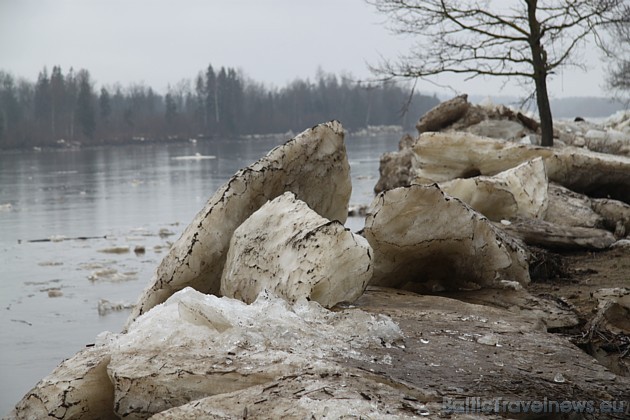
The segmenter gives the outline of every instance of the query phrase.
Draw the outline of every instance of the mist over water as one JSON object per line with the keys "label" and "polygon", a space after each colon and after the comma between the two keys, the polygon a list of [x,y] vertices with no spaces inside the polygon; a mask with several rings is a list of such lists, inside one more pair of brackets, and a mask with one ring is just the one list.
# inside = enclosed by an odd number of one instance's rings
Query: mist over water
{"label": "mist over water", "polygon": [[[103,330],[119,332],[130,311],[108,310],[113,305],[129,306],[134,303],[168,249],[214,192],[239,169],[254,162],[286,139],[259,139],[255,140],[221,140],[206,142],[164,145],[134,145],[59,151],[24,152],[0,154],[0,345],[2,352],[0,359],[0,414],[5,415],[24,394],[59,363],[94,341],[95,336]],[[382,152],[396,150],[400,134],[389,134],[376,137],[345,137],[353,185],[351,204],[369,204],[373,197],[372,189],[377,180],[379,158]],[[363,218],[351,218],[346,225],[354,231],[363,227]],[[145,253],[134,253],[137,247],[144,247]]]}

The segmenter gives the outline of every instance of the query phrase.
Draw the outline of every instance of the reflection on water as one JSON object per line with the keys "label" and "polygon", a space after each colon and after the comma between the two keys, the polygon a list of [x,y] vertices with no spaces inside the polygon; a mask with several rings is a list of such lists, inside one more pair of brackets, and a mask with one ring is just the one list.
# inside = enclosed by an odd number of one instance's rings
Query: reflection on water
{"label": "reflection on water", "polygon": [[[0,320],[0,378],[0,415],[7,413],[15,402],[42,377],[47,374],[60,362],[93,341],[98,333],[105,330],[118,331],[126,319],[129,307],[135,300],[169,247],[217,188],[239,169],[254,162],[279,143],[272,140],[251,140],[172,145],[136,145],[69,151],[50,151],[0,154],[0,309],[4,313]],[[382,152],[396,149],[398,135],[382,137],[351,137],[345,139],[352,170],[353,186],[352,203],[369,203],[373,197],[372,189],[378,177],[378,158]],[[362,227],[362,219],[352,218],[347,225],[355,231]]]}

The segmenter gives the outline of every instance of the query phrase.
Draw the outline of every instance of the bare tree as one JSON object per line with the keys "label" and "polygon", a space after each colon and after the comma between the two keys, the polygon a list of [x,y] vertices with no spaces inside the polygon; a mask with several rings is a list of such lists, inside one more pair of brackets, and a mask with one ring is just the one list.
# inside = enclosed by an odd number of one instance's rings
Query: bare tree
{"label": "bare tree", "polygon": [[621,21],[627,8],[627,0],[504,0],[500,1],[482,0],[365,0],[390,18],[392,32],[399,34],[411,35],[419,39],[413,51],[394,62],[387,60],[374,69],[378,74],[390,77],[424,78],[443,73],[467,74],[471,78],[482,76],[496,76],[525,79],[535,83],[530,96],[535,94],[541,124],[542,146],[553,146],[553,124],[547,88],[547,78],[559,68],[571,65],[584,68],[577,51],[587,43],[587,36],[592,35],[597,43],[601,43],[599,29],[608,24]]}
{"label": "bare tree", "polygon": [[[630,25],[628,21],[630,17],[626,21],[611,26],[610,35],[610,40],[603,47],[610,60],[610,65],[608,68],[608,76],[606,82],[608,90],[617,98],[625,98],[630,102]],[[630,14],[630,9],[626,11]]]}

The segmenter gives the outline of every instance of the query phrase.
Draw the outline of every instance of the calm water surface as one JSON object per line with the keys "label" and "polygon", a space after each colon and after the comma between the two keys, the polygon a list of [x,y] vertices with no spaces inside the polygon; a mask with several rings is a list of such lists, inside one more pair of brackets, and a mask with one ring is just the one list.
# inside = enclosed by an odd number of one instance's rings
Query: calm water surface
{"label": "calm water surface", "polygon": [[[167,250],[218,187],[238,170],[257,160],[283,140],[228,140],[189,144],[167,145],[135,145],[67,151],[50,151],[0,154],[0,332],[0,415],[6,414],[25,393],[60,362],[94,341],[100,331],[119,331],[128,316],[128,309],[98,314],[99,301],[106,300],[114,304],[128,305],[134,302]],[[381,153],[397,149],[398,133],[376,137],[346,137],[346,145],[352,170],[353,191],[351,203],[369,204],[373,196],[372,189],[378,177],[378,161]],[[53,242],[28,242],[60,236],[68,238],[98,237],[86,240],[70,239]],[[216,156],[216,159],[198,160],[173,159],[197,154]],[[362,227],[363,219],[350,218],[347,225],[354,230]],[[127,246],[130,252],[108,253],[103,251]],[[139,255],[132,251],[139,245],[147,251]]]}

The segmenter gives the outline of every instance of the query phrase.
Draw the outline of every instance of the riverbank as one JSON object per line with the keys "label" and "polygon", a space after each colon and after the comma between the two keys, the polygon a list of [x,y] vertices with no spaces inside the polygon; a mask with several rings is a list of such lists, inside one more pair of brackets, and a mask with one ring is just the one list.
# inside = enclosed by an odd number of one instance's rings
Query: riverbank
{"label": "riverbank", "polygon": [[[132,311],[123,333],[102,333],[91,346],[60,365],[17,404],[15,417],[41,413],[69,416],[76,410],[87,410],[93,417],[110,415],[167,418],[217,414],[274,417],[285,415],[358,413],[365,416],[470,415],[457,409],[468,401],[501,401],[527,403],[527,409],[543,401],[572,404],[589,401],[598,416],[609,419],[628,408],[630,381],[624,370],[603,366],[565,336],[572,331],[593,331],[585,346],[596,346],[596,338],[626,327],[609,316],[624,310],[626,292],[620,288],[621,276],[608,283],[597,282],[567,298],[535,287],[564,278],[578,280],[583,270],[567,271],[571,256],[547,251],[536,252],[529,242],[507,233],[517,211],[532,214],[547,209],[552,198],[544,160],[536,156],[525,165],[509,161],[509,171],[532,171],[531,176],[496,175],[507,183],[495,198],[513,196],[514,206],[493,206],[506,211],[497,225],[465,203],[446,194],[434,183],[406,185],[381,192],[368,212],[362,237],[344,230],[336,220],[345,220],[356,174],[351,176],[339,125],[323,124],[305,132],[238,173],[216,191],[169,250]],[[609,258],[601,259],[599,270],[626,269],[627,260],[618,258],[624,243],[619,240]],[[471,143],[490,141],[455,133],[444,135],[443,145],[463,137]],[[584,156],[624,168],[625,161],[584,152]],[[292,218],[302,221],[297,233],[288,228],[277,228]],[[507,414],[502,403],[494,413],[472,411],[472,416]],[[427,138],[422,135],[408,146],[412,152]],[[553,162],[556,156],[546,149],[543,157]],[[583,308],[577,312],[566,299],[572,299]],[[580,406],[571,405],[569,411],[582,415]],[[591,320],[580,315],[598,309]],[[562,180],[560,170],[548,174]],[[579,295],[594,296],[587,304]],[[519,146],[533,153],[543,149]],[[525,190],[528,200],[515,195]],[[246,257],[248,264],[236,263]]]}

